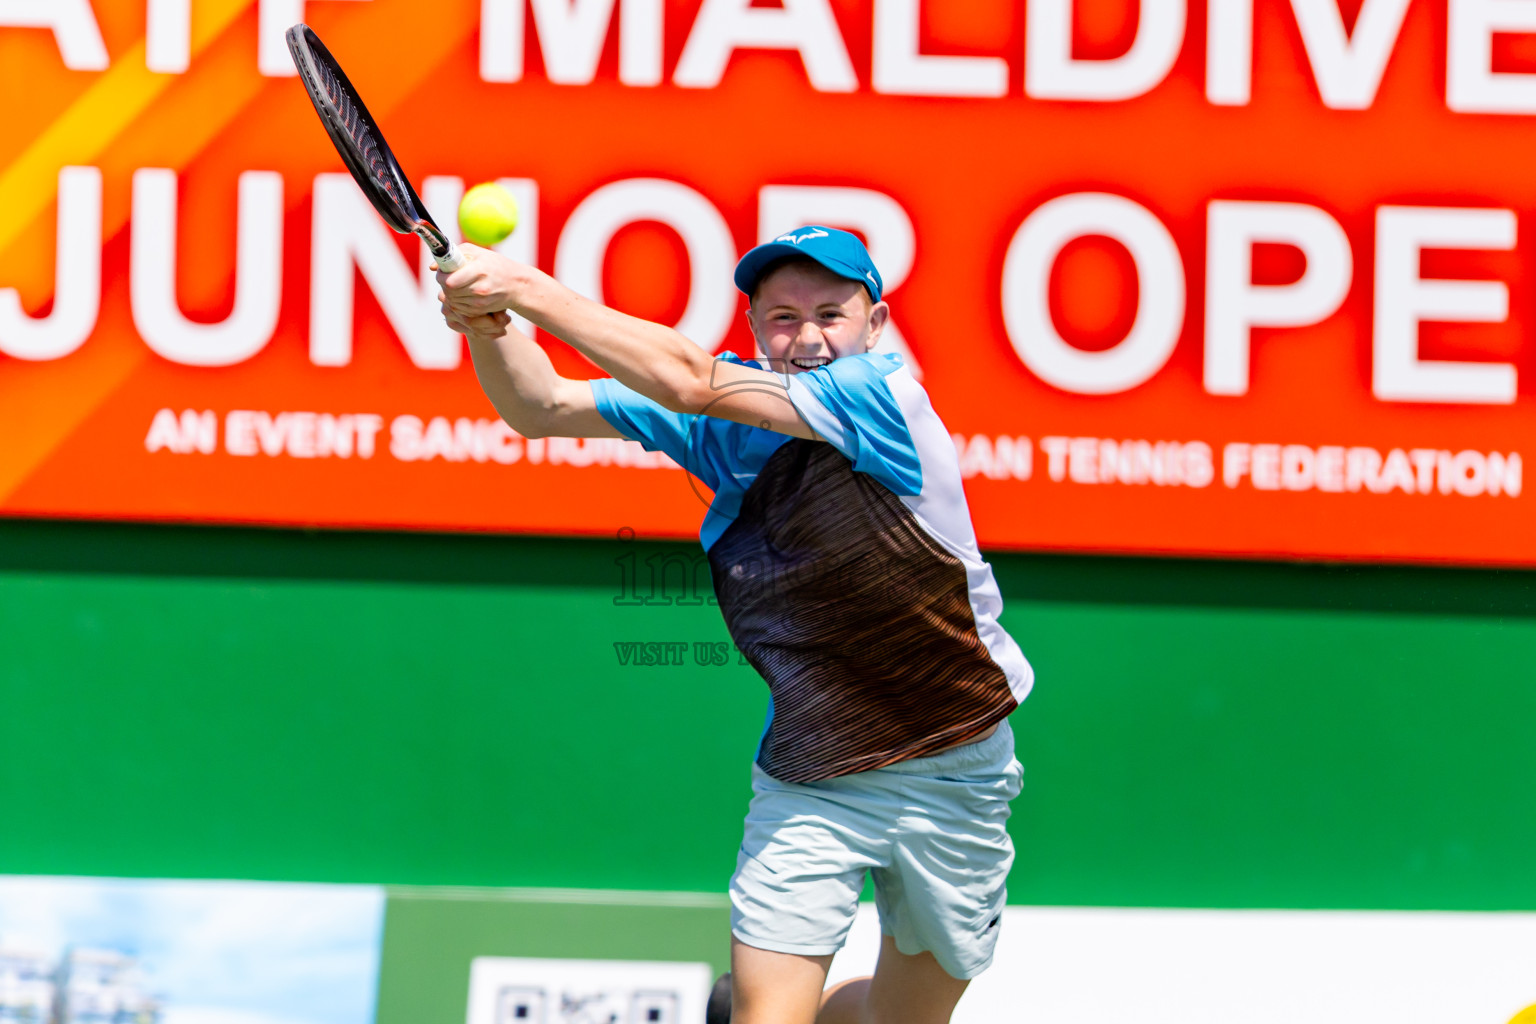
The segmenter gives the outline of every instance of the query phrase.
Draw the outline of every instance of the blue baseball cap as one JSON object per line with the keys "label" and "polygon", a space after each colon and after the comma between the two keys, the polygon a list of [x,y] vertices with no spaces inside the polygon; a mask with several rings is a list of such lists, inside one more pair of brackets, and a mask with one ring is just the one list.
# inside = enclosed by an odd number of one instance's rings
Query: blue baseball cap
{"label": "blue baseball cap", "polygon": [[846,231],[819,225],[811,225],[781,235],[750,250],[737,264],[734,274],[734,281],[739,290],[750,296],[767,265],[787,257],[798,256],[810,258],[837,275],[863,284],[875,302],[881,301],[883,282],[864,245],[857,236]]}

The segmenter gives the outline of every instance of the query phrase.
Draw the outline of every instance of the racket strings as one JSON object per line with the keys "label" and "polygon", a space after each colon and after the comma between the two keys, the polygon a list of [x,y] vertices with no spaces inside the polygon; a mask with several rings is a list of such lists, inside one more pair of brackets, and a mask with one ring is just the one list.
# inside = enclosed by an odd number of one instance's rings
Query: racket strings
{"label": "racket strings", "polygon": [[322,91],[337,113],[340,127],[350,140],[365,166],[369,176],[388,196],[391,201],[403,209],[406,205],[389,166],[388,160],[381,150],[373,129],[357,104],[353,102],[350,93],[326,62],[317,60],[316,67],[321,78]]}

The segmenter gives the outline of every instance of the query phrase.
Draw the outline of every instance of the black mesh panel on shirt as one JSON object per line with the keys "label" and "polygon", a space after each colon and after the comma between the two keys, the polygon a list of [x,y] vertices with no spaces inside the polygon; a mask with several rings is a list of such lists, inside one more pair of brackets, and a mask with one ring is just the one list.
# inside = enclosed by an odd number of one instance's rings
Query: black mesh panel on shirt
{"label": "black mesh panel on shirt", "polygon": [[1007,679],[978,636],[963,564],[928,534],[897,496],[869,475],[855,472],[849,460],[829,444],[796,438],[777,450],[744,496],[739,516],[709,550],[717,597],[733,640],[770,686],[774,714],[759,755],[759,766],[780,781],[807,782],[876,768],[936,752],[982,733],[1016,707]]}

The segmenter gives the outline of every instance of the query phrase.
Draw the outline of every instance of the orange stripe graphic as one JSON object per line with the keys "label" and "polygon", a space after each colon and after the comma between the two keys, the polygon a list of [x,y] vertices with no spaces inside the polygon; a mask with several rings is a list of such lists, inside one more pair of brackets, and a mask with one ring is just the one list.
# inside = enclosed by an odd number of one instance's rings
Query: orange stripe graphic
{"label": "orange stripe graphic", "polygon": [[[301,90],[297,81],[261,79],[254,70],[254,33],[232,32],[181,80],[144,71],[141,42],[0,176],[0,201],[13,194],[24,212],[15,222],[36,221],[54,199],[59,166],[97,161],[109,181],[125,178],[152,155],[154,165],[183,170],[239,119],[269,84],[278,89]],[[56,364],[9,364],[0,379],[0,435],[14,440],[0,448],[0,508],[16,489],[151,357],[148,349],[133,334],[99,332],[79,352]],[[367,5],[325,35],[333,48],[362,57],[352,64],[355,77],[369,82],[369,107],[380,120],[419,91],[447,57],[475,28],[478,4],[458,3],[440,10],[413,34],[410,61],[382,55],[372,41],[389,31],[389,5]],[[200,15],[194,24],[193,57],[210,47],[253,0],[219,0],[217,19]],[[129,209],[107,202],[103,235],[110,239],[127,225]],[[308,182],[289,184],[288,204],[300,202],[308,193]],[[0,239],[0,251],[26,240],[13,225]],[[369,74],[369,63],[387,69],[386,74]],[[325,146],[319,125],[306,125]],[[125,67],[117,86],[110,82]]]}

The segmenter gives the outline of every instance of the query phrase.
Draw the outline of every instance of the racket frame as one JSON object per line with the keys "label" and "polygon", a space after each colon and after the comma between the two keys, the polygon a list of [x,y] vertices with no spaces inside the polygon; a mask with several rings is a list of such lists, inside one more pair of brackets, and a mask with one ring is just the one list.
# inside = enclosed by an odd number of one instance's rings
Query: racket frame
{"label": "racket frame", "polygon": [[[462,252],[437,225],[415,191],[363,101],[334,56],[310,27],[302,23],[289,27],[284,37],[305,89],[331,141],[357,184],[386,223],[398,233],[416,233],[425,243],[441,271],[451,273],[466,262]],[[379,166],[395,194],[379,178],[347,128],[345,116],[325,84],[320,62],[336,80],[345,101],[355,107],[355,114],[374,144]]]}

